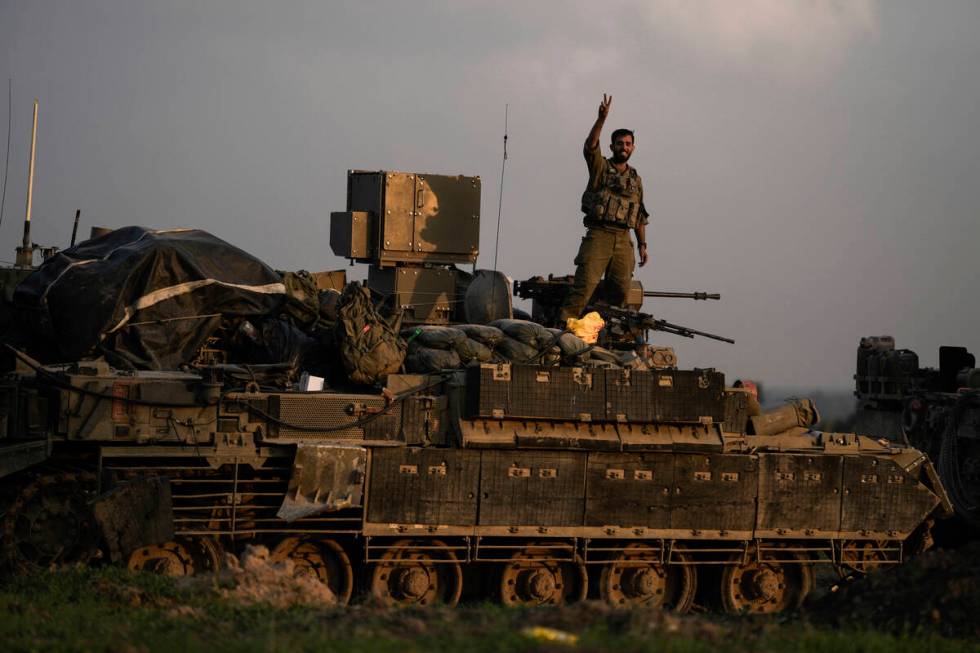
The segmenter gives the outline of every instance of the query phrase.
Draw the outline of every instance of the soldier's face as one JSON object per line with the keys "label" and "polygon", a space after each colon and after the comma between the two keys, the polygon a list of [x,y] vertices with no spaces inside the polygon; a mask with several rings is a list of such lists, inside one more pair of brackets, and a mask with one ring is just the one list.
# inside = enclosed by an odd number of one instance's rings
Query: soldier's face
{"label": "soldier's face", "polygon": [[625,163],[630,157],[634,149],[633,137],[628,135],[618,137],[611,143],[611,148],[613,155],[613,160],[617,163]]}

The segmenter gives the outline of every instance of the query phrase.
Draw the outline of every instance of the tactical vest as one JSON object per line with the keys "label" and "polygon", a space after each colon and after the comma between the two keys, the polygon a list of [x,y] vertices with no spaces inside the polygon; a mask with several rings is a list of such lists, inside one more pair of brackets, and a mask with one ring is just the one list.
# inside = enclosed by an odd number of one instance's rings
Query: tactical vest
{"label": "tactical vest", "polygon": [[582,210],[588,220],[631,229],[636,228],[641,204],[640,179],[634,168],[628,167],[626,172],[620,174],[611,162],[608,162],[605,174],[599,179],[599,188],[595,190],[586,189],[582,197]]}

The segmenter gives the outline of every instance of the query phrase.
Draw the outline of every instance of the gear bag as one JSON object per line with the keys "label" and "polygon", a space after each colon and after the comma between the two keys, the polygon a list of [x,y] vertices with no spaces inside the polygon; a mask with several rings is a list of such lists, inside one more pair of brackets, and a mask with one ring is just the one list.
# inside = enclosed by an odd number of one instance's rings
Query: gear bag
{"label": "gear bag", "polygon": [[346,286],[339,303],[337,328],[337,337],[342,362],[351,381],[371,385],[384,381],[389,374],[398,372],[405,358],[407,345],[398,335],[400,315],[395,319],[395,324],[390,324],[380,315],[370,299],[370,291],[354,282]]}

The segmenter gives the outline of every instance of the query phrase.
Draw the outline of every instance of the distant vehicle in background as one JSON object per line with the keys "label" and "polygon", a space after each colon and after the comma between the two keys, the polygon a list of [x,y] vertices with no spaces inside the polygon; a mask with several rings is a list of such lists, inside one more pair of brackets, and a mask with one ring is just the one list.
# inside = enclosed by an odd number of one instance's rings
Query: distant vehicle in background
{"label": "distant vehicle in background", "polygon": [[980,370],[976,366],[975,356],[962,346],[940,346],[938,368],[920,367],[918,354],[910,349],[897,349],[893,336],[862,337],[857,352],[856,387],[855,392],[859,405],[854,431],[882,437],[892,437],[899,432],[905,443],[926,452],[936,464],[938,472],[953,504],[957,518],[966,524],[972,537],[980,536]]}

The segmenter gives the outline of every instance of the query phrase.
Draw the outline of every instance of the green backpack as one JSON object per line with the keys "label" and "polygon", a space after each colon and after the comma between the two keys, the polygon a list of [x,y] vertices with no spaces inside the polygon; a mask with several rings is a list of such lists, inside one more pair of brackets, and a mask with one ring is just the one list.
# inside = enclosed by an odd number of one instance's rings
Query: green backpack
{"label": "green backpack", "polygon": [[398,335],[401,318],[400,314],[394,318],[394,324],[389,324],[378,312],[370,298],[370,290],[356,283],[350,283],[345,287],[339,302],[336,332],[342,361],[349,378],[356,383],[371,385],[384,381],[388,375],[399,371],[406,355],[406,344]]}

